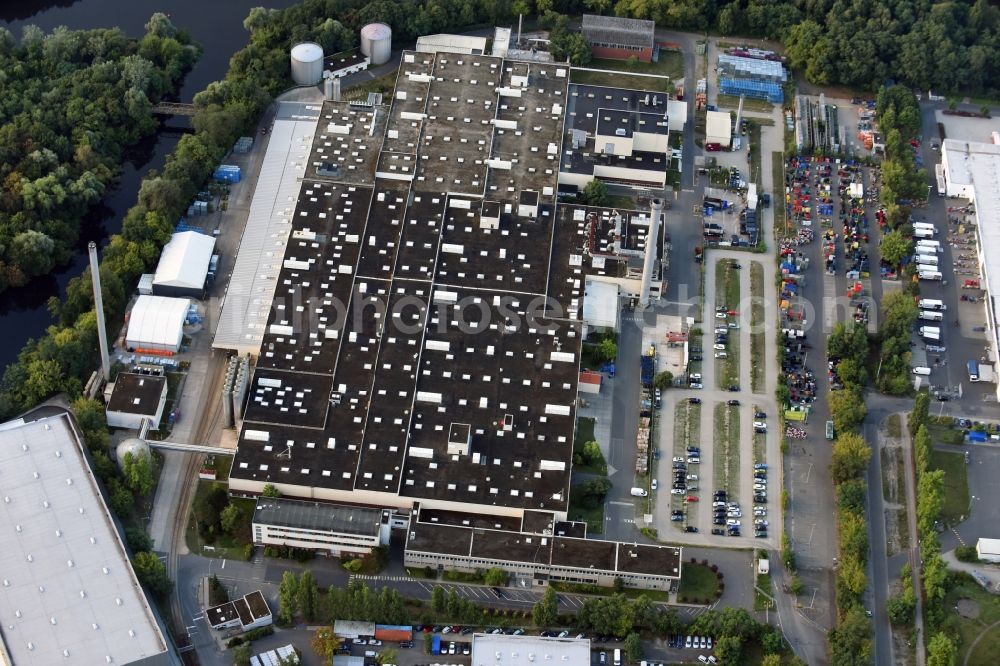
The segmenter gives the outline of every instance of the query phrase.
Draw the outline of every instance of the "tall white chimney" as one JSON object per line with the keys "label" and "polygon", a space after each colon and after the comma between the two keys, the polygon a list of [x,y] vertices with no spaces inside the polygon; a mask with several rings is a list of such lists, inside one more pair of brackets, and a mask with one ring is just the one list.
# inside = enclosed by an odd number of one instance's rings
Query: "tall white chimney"
{"label": "tall white chimney", "polygon": [[663,203],[658,197],[651,200],[651,218],[647,234],[640,295],[640,307],[648,307],[650,300],[650,289],[657,248],[657,241],[662,214]]}
{"label": "tall white chimney", "polygon": [[97,324],[103,376],[105,382],[110,381],[110,365],[106,329],[105,315],[104,311],[96,243],[92,240],[88,246],[90,264],[97,320]]}

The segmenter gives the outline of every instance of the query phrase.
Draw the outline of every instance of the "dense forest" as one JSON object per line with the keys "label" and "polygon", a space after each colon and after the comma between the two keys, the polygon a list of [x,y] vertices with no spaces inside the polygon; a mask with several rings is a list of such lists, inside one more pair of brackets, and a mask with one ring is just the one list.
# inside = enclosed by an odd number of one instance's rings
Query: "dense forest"
{"label": "dense forest", "polygon": [[995,96],[1000,89],[1000,8],[987,0],[959,0],[934,2],[930,0],[675,0],[514,0],[513,10],[541,16],[550,11],[565,14],[589,12],[655,20],[658,28],[765,38],[784,42],[792,66],[803,71],[810,82],[823,85],[838,84],[874,91],[890,79],[911,87],[943,93],[983,93]]}
{"label": "dense forest", "polygon": [[46,36],[37,26],[27,26],[19,43],[5,28],[0,30],[0,183],[0,290],[21,285],[67,261],[78,238],[82,217],[120,173],[123,151],[157,128],[150,111],[151,102],[173,91],[200,52],[164,18],[155,17],[146,25],[146,33],[140,40],[130,39],[117,29],[74,31],[59,27]]}

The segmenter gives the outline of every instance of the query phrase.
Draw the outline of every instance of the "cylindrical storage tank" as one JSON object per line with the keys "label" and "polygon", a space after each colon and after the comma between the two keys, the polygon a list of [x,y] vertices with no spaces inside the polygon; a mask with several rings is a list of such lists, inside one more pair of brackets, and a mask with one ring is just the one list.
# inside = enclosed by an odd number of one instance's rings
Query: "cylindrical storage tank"
{"label": "cylindrical storage tank", "polygon": [[304,42],[296,45],[292,48],[290,57],[291,61],[291,75],[294,82],[299,85],[315,85],[321,81],[323,72],[323,50],[321,46],[312,42]]}
{"label": "cylindrical storage tank", "polygon": [[380,65],[388,62],[391,56],[391,29],[388,25],[380,23],[372,23],[363,27],[361,31],[361,50],[362,54],[369,57],[371,65]]}

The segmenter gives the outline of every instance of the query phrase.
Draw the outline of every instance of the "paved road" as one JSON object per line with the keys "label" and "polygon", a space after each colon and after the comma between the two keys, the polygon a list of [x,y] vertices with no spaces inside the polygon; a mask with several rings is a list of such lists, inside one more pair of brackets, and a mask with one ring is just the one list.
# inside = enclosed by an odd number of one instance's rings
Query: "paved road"
{"label": "paved road", "polygon": [[[865,439],[873,446],[873,454],[866,475],[868,494],[866,514],[869,525],[870,556],[867,569],[867,573],[870,583],[866,596],[871,596],[865,606],[873,611],[874,645],[874,660],[876,664],[893,664],[893,643],[886,608],[889,580],[887,572],[887,549],[881,461],[878,432],[879,426],[888,415],[880,410],[870,410],[864,426]],[[910,448],[904,444],[904,449]]]}

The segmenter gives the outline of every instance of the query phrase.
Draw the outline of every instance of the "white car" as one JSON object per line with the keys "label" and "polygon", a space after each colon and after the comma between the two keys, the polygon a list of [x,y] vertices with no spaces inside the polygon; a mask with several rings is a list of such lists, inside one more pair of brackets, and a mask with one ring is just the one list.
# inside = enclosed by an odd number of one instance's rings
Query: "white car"
{"label": "white car", "polygon": [[695,481],[699,480],[699,476],[696,474],[690,474],[686,476],[687,480],[693,480]]}
{"label": "white car", "polygon": [[725,507],[726,503],[721,501],[717,501],[712,503],[713,508],[714,507]]}
{"label": "white car", "polygon": [[[711,650],[712,648],[712,639],[711,637],[707,637],[707,649]],[[710,661],[712,661],[712,663],[715,663],[714,658],[715,657],[710,657]]]}
{"label": "white car", "polygon": [[704,655],[699,655],[698,658],[699,662],[706,664],[709,663],[707,657]]}
{"label": "white car", "polygon": [[731,511],[727,512],[727,517],[732,518],[740,518],[742,517],[742,513],[740,511],[736,510],[737,511]]}
{"label": "white car", "polygon": [[672,488],[671,490],[671,494],[676,494],[678,495],[686,493],[686,489],[680,488]]}
{"label": "white car", "polygon": [[693,457],[689,457],[687,460],[688,465],[689,464],[700,464],[700,458]]}
{"label": "white car", "polygon": [[658,481],[654,478],[651,482],[651,489],[656,492],[658,485]]}
{"label": "white car", "polygon": [[692,637],[690,636],[686,636],[685,641],[685,648],[691,648],[692,644]]}
{"label": "white car", "polygon": [[719,351],[714,354],[715,358],[726,358],[728,357],[727,352],[723,351]]}
{"label": "white car", "polygon": [[767,427],[767,423],[763,421],[754,421],[753,424],[755,428],[762,428],[766,429]]}
{"label": "white car", "polygon": [[721,351],[726,349],[726,345],[718,343],[715,343],[713,349]]}
{"label": "white car", "polygon": [[672,458],[672,462],[676,463],[683,462],[684,462],[685,458],[680,456],[676,456]]}
{"label": "white car", "polygon": [[707,642],[706,637],[702,636],[699,640],[700,640],[700,647],[701,649],[705,649],[707,645]]}
{"label": "white car", "polygon": [[715,313],[716,318],[719,319],[724,319],[727,317],[727,313],[724,311],[720,311]]}
{"label": "white car", "polygon": [[753,489],[756,491],[766,491],[767,489],[766,485],[762,484],[754,484]]}
{"label": "white car", "polygon": [[703,388],[703,384],[699,382],[692,382],[689,384],[689,388],[696,389],[701,389]]}
{"label": "white car", "polygon": [[699,373],[690,373],[689,376],[690,380],[695,381],[699,381],[702,379],[702,375]]}
{"label": "white car", "polygon": [[768,521],[763,519],[756,519],[754,522],[755,526],[768,527],[769,525]]}
{"label": "white car", "polygon": [[766,508],[762,507],[757,507],[759,508],[755,508],[753,512],[755,516],[766,516],[767,512]]}
{"label": "white car", "polygon": [[740,324],[737,322],[731,322],[727,325],[729,329],[740,329]]}
{"label": "white car", "polygon": [[729,518],[725,523],[729,526],[741,526],[741,521],[737,519],[733,518]]}

